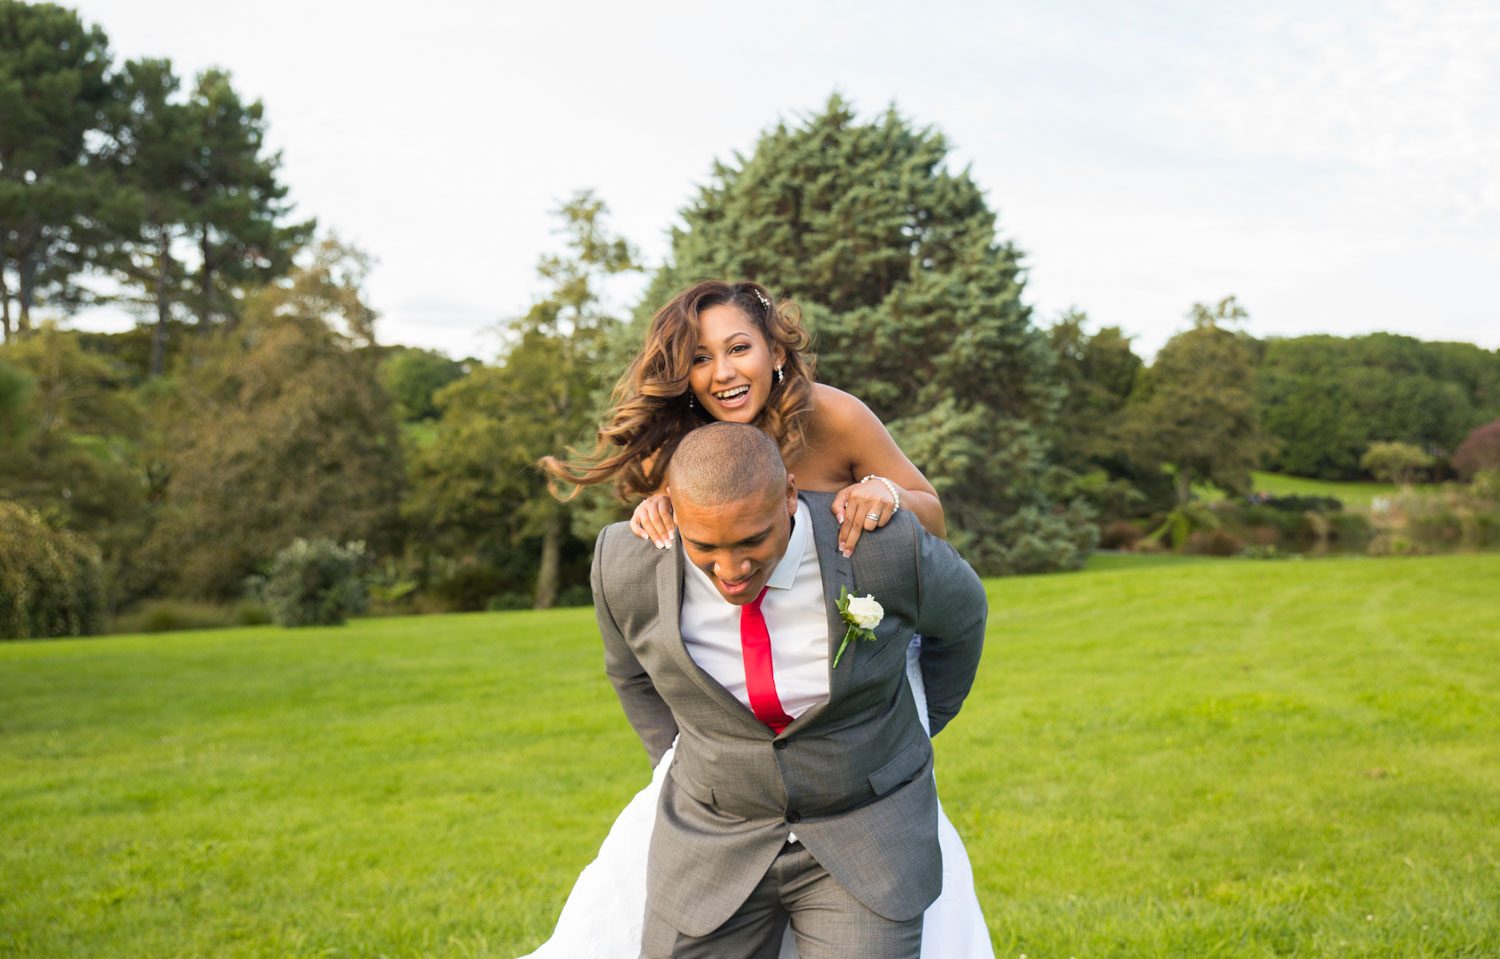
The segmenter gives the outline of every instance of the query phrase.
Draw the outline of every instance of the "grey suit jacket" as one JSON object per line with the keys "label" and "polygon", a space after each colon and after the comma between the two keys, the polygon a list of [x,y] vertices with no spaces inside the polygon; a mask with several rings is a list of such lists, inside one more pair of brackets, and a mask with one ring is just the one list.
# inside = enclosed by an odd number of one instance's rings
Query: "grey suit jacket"
{"label": "grey suit jacket", "polygon": [[[905,673],[906,649],[915,631],[923,635],[920,661],[934,735],[957,713],[972,684],[981,651],[987,607],[981,581],[949,545],[925,532],[909,512],[899,512],[887,526],[863,535],[851,559],[840,555],[831,494],[801,492],[813,518],[813,537],[821,566],[829,636],[830,696],[776,735],[690,658],[679,631],[685,561],[680,543],[661,551],[619,523],[603,529],[597,541],[592,572],[593,597],[605,648],[606,671],[654,766],[677,738],[652,837],[647,874],[647,908],[685,934],[701,937],[717,928],[741,906],[792,832],[840,884],[875,913],[900,922],[920,915],[942,890],[930,741],[921,727]],[[876,597],[886,612],[873,641],[853,641],[834,670],[831,662],[847,628],[834,605],[841,587]]]}

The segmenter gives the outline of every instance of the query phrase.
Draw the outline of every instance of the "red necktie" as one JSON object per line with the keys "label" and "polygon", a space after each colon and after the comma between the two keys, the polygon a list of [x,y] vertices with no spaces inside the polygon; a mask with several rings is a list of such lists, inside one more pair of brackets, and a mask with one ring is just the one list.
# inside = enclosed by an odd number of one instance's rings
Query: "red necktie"
{"label": "red necktie", "polygon": [[754,716],[778,734],[793,720],[784,711],[775,687],[770,641],[764,617],[760,607],[766,591],[764,587],[754,601],[741,607],[740,629],[747,693]]}

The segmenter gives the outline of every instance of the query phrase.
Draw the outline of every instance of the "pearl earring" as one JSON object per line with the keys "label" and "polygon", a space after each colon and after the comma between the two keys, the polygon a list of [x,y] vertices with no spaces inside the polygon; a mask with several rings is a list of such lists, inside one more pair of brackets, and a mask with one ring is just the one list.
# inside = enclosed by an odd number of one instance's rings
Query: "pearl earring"
{"label": "pearl earring", "polygon": [[781,365],[776,365],[775,370],[778,384],[784,382],[784,374]]}

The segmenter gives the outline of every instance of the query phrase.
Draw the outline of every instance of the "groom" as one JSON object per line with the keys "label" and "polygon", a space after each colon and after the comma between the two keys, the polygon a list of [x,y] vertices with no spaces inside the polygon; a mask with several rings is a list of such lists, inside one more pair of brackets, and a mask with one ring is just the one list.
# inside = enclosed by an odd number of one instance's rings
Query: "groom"
{"label": "groom", "polygon": [[[690,431],[671,458],[668,480],[680,545],[660,551],[619,523],[600,532],[591,580],[609,678],[654,764],[678,741],[662,792],[649,853],[642,953],[645,957],[773,957],[785,924],[791,921],[801,957],[918,957],[923,913],[942,888],[931,749],[906,678],[906,651],[914,631],[923,635],[920,663],[934,735],[956,714],[972,683],[980,655],[987,605],[980,581],[949,545],[927,534],[908,511],[863,536],[851,559],[841,555],[831,494],[797,492],[773,440],[752,426],[716,422]],[[849,626],[835,604],[842,588],[874,598],[884,609],[871,639],[854,638],[838,653]]]}

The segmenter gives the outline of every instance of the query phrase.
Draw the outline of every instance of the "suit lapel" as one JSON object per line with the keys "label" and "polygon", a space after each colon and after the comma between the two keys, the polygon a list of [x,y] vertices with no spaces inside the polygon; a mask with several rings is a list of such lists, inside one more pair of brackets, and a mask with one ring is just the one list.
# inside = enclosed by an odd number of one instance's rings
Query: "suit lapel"
{"label": "suit lapel", "polygon": [[691,678],[712,698],[726,709],[742,713],[751,722],[764,729],[750,710],[716,680],[700,667],[687,650],[681,632],[681,617],[685,560],[679,536],[669,552],[657,565],[656,583],[659,621],[664,632],[663,638],[665,650],[680,670]]}

